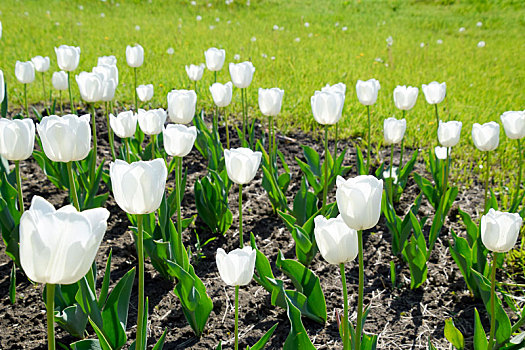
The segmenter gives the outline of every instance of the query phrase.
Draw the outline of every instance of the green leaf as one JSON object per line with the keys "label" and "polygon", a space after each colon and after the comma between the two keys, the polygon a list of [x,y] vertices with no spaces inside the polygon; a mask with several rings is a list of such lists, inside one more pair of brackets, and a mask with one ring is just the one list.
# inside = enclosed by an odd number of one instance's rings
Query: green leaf
{"label": "green leaf", "polygon": [[9,295],[9,297],[11,304],[14,304],[16,301],[16,266],[14,262],[10,273]]}
{"label": "green leaf", "polygon": [[278,325],[278,323],[277,323],[269,329],[257,343],[250,347],[250,350],[263,350],[265,346],[270,339]]}
{"label": "green leaf", "polygon": [[100,345],[100,341],[97,339],[84,339],[86,340],[82,340],[72,343],[71,346],[72,350],[102,350],[102,346]]}
{"label": "green leaf", "polygon": [[455,327],[453,322],[451,318],[447,319],[445,322],[444,334],[446,338],[453,346],[459,350],[463,350],[464,348],[464,338],[461,332]]}
{"label": "green leaf", "polygon": [[110,249],[110,250],[106,264],[106,266],[102,284],[101,289],[98,300],[98,305],[101,309],[106,302],[106,300],[108,293],[109,288],[111,271],[111,267],[112,249]]}
{"label": "green leaf", "polygon": [[112,350],[111,346],[105,337],[102,331],[97,325],[96,323],[91,320],[91,318],[89,318],[89,321],[95,332],[98,338],[100,347],[103,349],[101,350]]}
{"label": "green leaf", "polygon": [[290,331],[288,336],[283,346],[283,350],[310,350],[308,349],[315,350],[314,346],[310,340],[304,327],[302,323],[301,317],[301,313],[298,308],[294,305],[288,296],[284,293],[287,306],[287,315],[290,321],[291,325]]}
{"label": "green leaf", "polygon": [[479,314],[476,308],[475,309],[474,331],[474,337],[473,342],[474,350],[487,350],[488,346],[488,343],[485,331],[484,331],[480,318]]}
{"label": "green leaf", "polygon": [[167,333],[167,329],[166,327],[163,333],[157,342],[154,346],[152,350],[162,350],[164,345],[165,339]]}

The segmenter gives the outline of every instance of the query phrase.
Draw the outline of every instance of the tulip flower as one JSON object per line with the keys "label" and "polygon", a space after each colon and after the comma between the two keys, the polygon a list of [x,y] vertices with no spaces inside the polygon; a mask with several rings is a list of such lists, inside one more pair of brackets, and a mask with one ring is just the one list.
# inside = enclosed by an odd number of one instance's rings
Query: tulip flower
{"label": "tulip flower", "polygon": [[44,73],[49,69],[50,63],[49,57],[36,56],[31,59],[31,60],[33,64],[36,71],[42,73],[42,85],[43,89],[44,101],[47,99],[45,85]]}
{"label": "tulip flower", "polygon": [[118,69],[116,65],[102,64],[100,64],[95,67],[93,67],[92,71],[93,73],[97,73],[102,76],[104,81],[109,80],[114,80],[115,84],[115,86],[118,86],[119,80],[119,76]]}
{"label": "tulip flower", "polygon": [[153,213],[159,208],[164,196],[164,192],[167,176],[167,169],[164,159],[157,158],[151,161],[140,161],[129,164],[128,163],[118,159],[114,162],[110,163],[110,173],[113,195],[117,203],[121,209],[130,214],[135,214],[137,219],[137,235],[136,242],[138,258],[138,276],[139,280],[138,291],[137,334],[136,344],[143,344],[142,336],[144,324],[144,259],[143,236],[143,214]]}
{"label": "tulip flower", "polygon": [[215,78],[215,82],[217,82],[217,74],[216,72],[221,70],[224,64],[225,58],[225,49],[218,49],[213,47],[204,52],[207,69],[214,72]]}
{"label": "tulip flower", "polygon": [[49,349],[55,349],[54,322],[54,312],[55,284],[72,284],[77,282],[89,272],[107,227],[107,221],[110,214],[108,210],[103,208],[97,208],[79,212],[73,207],[69,205],[56,210],[49,202],[38,196],[34,196],[30,207],[22,216],[20,220],[20,262],[23,269],[29,279],[35,282],[46,284],[48,335]]}
{"label": "tulip flower", "polygon": [[315,229],[314,230],[315,240],[321,254],[325,260],[331,264],[337,265],[340,267],[343,289],[344,308],[343,327],[343,348],[348,350],[349,342],[348,313],[348,296],[344,263],[355,260],[358,254],[358,242],[357,231],[348,227],[339,214],[336,218],[326,219],[323,215],[319,215],[314,218]]}
{"label": "tulip flower", "polygon": [[448,154],[450,150],[446,147],[436,146],[435,149],[435,154],[436,158],[441,160],[445,160],[448,158]]}
{"label": "tulip flower", "polygon": [[[391,145],[390,166],[389,175],[389,179],[392,183],[392,186],[390,186],[389,191],[391,203],[393,204],[393,194],[395,189],[394,184],[392,172],[393,172],[393,162],[394,144],[402,142],[406,129],[406,119],[397,120],[396,118],[391,117],[384,120],[384,145]],[[399,170],[401,166],[401,162],[398,167]]]}
{"label": "tulip flower", "polygon": [[68,75],[66,72],[62,71],[57,71],[59,72],[54,72],[52,76],[52,82],[53,88],[59,91],[59,103],[61,111],[61,114],[63,114],[62,99],[62,91],[68,90]]}
{"label": "tulip flower", "polygon": [[128,45],[126,49],[126,59],[129,66],[133,68],[134,74],[134,81],[135,103],[135,110],[138,111],[138,104],[137,83],[137,68],[143,65],[144,57],[144,51],[141,45],[137,44],[133,47]]}
{"label": "tulip flower", "polygon": [[[214,129],[218,130],[219,108],[223,108],[228,106],[231,102],[232,98],[232,83],[230,82],[224,83],[226,84],[216,83],[212,84],[209,88],[214,102],[216,106],[216,112],[214,116]],[[226,133],[226,140],[227,148],[230,148],[229,133],[227,114],[225,112],[224,117]]]}
{"label": "tulip flower", "polygon": [[242,211],[242,186],[253,180],[259,167],[261,161],[262,153],[258,151],[255,152],[248,148],[242,148],[238,148],[229,150],[229,149],[224,150],[225,163],[228,176],[230,180],[239,185],[239,225],[240,247],[243,248]]}
{"label": "tulip flower", "polygon": [[139,126],[143,133],[151,136],[150,140],[152,149],[151,153],[153,158],[155,158],[155,152],[156,136],[162,132],[165,121],[166,123],[167,114],[165,110],[161,108],[147,111],[139,110],[138,117],[138,122]]}
{"label": "tulip flower", "polygon": [[[108,132],[109,143],[111,148],[111,152],[113,160],[117,159],[116,158],[116,154],[114,146],[114,136],[111,130],[109,117],[110,103],[114,97],[116,88],[118,84],[118,68],[114,65],[100,63],[100,64],[92,69],[92,73],[98,74],[102,79],[102,87],[100,100],[104,102],[105,108],[106,121],[106,125]],[[103,59],[102,61],[112,62],[113,61],[110,57],[109,59]]]}
{"label": "tulip flower", "polygon": [[191,81],[196,82],[200,80],[202,78],[205,66],[204,64],[195,65],[191,64],[188,66],[187,64],[185,67],[188,77]]}
{"label": "tulip flower", "polygon": [[233,85],[240,89],[241,89],[241,94],[243,121],[243,142],[246,142],[246,129],[248,121],[247,116],[248,109],[247,102],[246,89],[251,83],[255,69],[252,63],[247,61],[236,64],[231,62],[229,65],[230,74]]}
{"label": "tulip flower", "polygon": [[2,103],[5,97],[5,86],[4,75],[2,70],[0,70],[0,104]]}
{"label": "tulip flower", "polygon": [[136,89],[137,94],[139,99],[143,102],[147,102],[147,101],[151,100],[154,94],[154,88],[152,84],[149,84],[145,85],[139,85]]}
{"label": "tulip flower", "polygon": [[97,64],[98,66],[103,65],[117,66],[117,60],[115,56],[113,55],[109,55],[111,56],[104,56],[98,57]]}
{"label": "tulip flower", "polygon": [[235,287],[235,338],[234,349],[238,350],[238,309],[239,287],[249,284],[253,277],[256,259],[256,251],[250,247],[248,246],[241,249],[236,249],[227,254],[222,248],[218,248],[216,254],[216,263],[221,278],[227,285]]}
{"label": "tulip flower", "polygon": [[369,79],[371,80],[364,81],[358,80],[356,85],[356,89],[357,95],[359,100],[362,104],[367,106],[368,121],[367,158],[367,173],[371,172],[370,171],[371,151],[371,128],[370,109],[370,105],[375,104],[380,87],[380,83],[375,79]]}
{"label": "tulip flower", "polygon": [[26,116],[29,117],[29,112],[27,98],[27,85],[33,82],[35,78],[34,64],[30,61],[24,62],[16,61],[15,70],[15,75],[17,79],[20,83],[24,84],[24,96],[25,104]]}
{"label": "tulip flower", "polygon": [[195,110],[197,97],[195,91],[191,90],[173,90],[167,94],[168,112],[170,120],[175,123],[182,124],[187,124],[191,122],[195,114]]}
{"label": "tulip flower", "polygon": [[409,110],[413,108],[417,100],[418,94],[418,87],[406,86],[405,85],[401,86],[398,85],[394,90],[393,95],[395,106],[399,109],[405,111]]}
{"label": "tulip flower", "polygon": [[455,146],[459,142],[462,125],[462,123],[458,121],[453,121],[445,122],[439,121],[438,132],[438,139],[441,145],[445,147],[451,147]]}
{"label": "tulip flower", "polygon": [[369,175],[362,175],[346,180],[340,176],[337,176],[336,183],[337,187],[336,194],[336,198],[338,209],[343,220],[348,227],[358,231],[359,280],[358,301],[355,348],[360,349],[363,307],[363,292],[364,270],[363,258],[362,231],[373,227],[378,223],[381,211],[381,201],[383,189],[383,181]]}
{"label": "tulip flower", "polygon": [[496,263],[498,253],[505,253],[511,250],[516,243],[523,221],[518,213],[509,213],[497,211],[492,208],[481,218],[480,231],[481,229],[481,237],[483,244],[489,250],[493,252],[491,279],[491,300],[490,304],[491,308],[490,313],[491,326],[490,330],[489,341],[487,349],[492,349],[496,327],[495,302],[495,290],[496,280],[495,282],[497,264]]}
{"label": "tulip flower", "polygon": [[67,77],[69,94],[70,102],[71,113],[74,113],[74,108],[72,95],[71,90],[70,72],[76,70],[78,66],[81,51],[79,47],[70,46],[62,45],[57,48],[55,46],[55,51],[57,58],[57,63],[60,69],[67,72]]}
{"label": "tulip flower", "polygon": [[130,155],[131,151],[129,143],[129,138],[133,136],[136,130],[137,122],[138,115],[130,110],[131,111],[120,112],[116,117],[112,114],[109,115],[110,121],[110,126],[113,132],[122,139],[123,139],[126,146],[126,158],[129,164],[130,160]]}
{"label": "tulip flower", "polygon": [[525,137],[525,111],[508,111],[503,113],[500,117],[504,127],[505,132],[508,138],[517,140],[518,152],[518,172],[516,189],[512,203],[511,207],[511,211],[515,210],[519,204],[519,195],[521,183],[522,169],[522,165],[523,161],[522,158],[521,139]]}
{"label": "tulip flower", "polygon": [[20,168],[19,164],[21,160],[24,160],[30,157],[34,149],[35,131],[35,127],[33,121],[30,119],[18,119],[12,120],[1,118],[0,121],[0,156],[8,160],[14,161],[15,165],[15,171],[17,184],[19,211],[24,212],[23,197],[21,183]]}
{"label": "tulip flower", "polygon": [[[269,153],[270,157],[274,157],[276,152],[275,136],[274,131],[274,118],[280,113],[281,109],[284,90],[277,88],[265,89],[259,88],[259,107],[262,114],[269,117],[268,130]],[[273,160],[270,163],[270,167],[272,167]]]}
{"label": "tulip flower", "polygon": [[490,162],[490,151],[494,150],[498,147],[499,143],[499,134],[500,128],[498,123],[492,121],[488,123],[481,125],[477,123],[474,124],[472,130],[472,138],[475,145],[480,151],[487,152],[486,158],[485,175],[486,175],[485,182],[485,214],[487,211],[488,189]]}
{"label": "tulip flower", "polygon": [[[433,81],[427,85],[425,84],[422,85],[422,90],[425,96],[426,100],[429,104],[433,104],[435,107],[436,124],[436,128],[439,127],[439,117],[438,108],[437,104],[441,103],[444,99],[446,95],[446,82],[440,83]],[[439,138],[438,141],[439,144]]]}
{"label": "tulip flower", "polygon": [[[331,89],[329,90],[315,92],[311,99],[312,112],[315,120],[319,123],[325,126],[325,161],[328,165],[328,126],[337,123],[341,117],[344,101],[345,99],[343,94],[336,90]],[[325,171],[324,177],[323,202],[322,207],[326,209],[328,186],[328,167],[324,167]]]}
{"label": "tulip flower", "polygon": [[[346,89],[346,85],[343,83],[338,83],[331,86],[328,84],[320,90],[322,92],[326,91],[337,92],[343,95],[343,103],[345,99]],[[338,142],[338,123],[336,123],[335,126],[335,132],[334,153],[334,159],[337,158]]]}

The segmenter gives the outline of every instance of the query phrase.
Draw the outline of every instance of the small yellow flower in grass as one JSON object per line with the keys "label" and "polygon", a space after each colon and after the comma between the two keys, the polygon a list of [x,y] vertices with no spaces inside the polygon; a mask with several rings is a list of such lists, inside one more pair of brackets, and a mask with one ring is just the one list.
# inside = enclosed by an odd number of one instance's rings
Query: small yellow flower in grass
{"label": "small yellow flower in grass", "polygon": [[109,40],[109,37],[105,36],[104,38],[105,40]]}
{"label": "small yellow flower in grass", "polygon": [[362,57],[364,56],[364,53],[361,52],[359,55]]}

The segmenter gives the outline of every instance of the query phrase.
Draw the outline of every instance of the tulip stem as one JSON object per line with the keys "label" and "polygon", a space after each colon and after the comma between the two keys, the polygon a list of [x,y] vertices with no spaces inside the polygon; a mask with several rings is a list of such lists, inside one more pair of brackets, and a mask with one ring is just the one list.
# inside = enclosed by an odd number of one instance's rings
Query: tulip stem
{"label": "tulip stem", "polygon": [[137,69],[135,66],[134,71],[134,89],[135,107],[135,112],[138,113],[138,102],[137,85]]}
{"label": "tulip stem", "polygon": [[220,137],[218,131],[218,108],[216,105],[215,110],[215,111],[213,119],[213,130],[216,134],[217,132],[217,137],[220,144]]}
{"label": "tulip stem", "polygon": [[518,149],[518,155],[519,159],[517,182],[516,188],[514,196],[514,200],[512,202],[512,207],[518,208],[519,204],[520,203],[518,203],[520,190],[522,173],[522,155],[521,144],[520,139],[517,139]]}
{"label": "tulip stem", "polygon": [[72,162],[70,161],[71,162],[67,162],[67,167],[69,179],[69,185],[70,197],[72,197],[73,203],[78,212],[80,209],[79,202],[78,198],[76,188],[73,171],[72,166]]}
{"label": "tulip stem", "polygon": [[[404,136],[401,142],[400,159],[398,167],[399,170],[401,170],[403,166],[403,162],[404,148],[404,138],[405,140]],[[406,112],[407,111],[403,110],[403,119],[405,119]]]}
{"label": "tulip stem", "polygon": [[124,142],[126,147],[124,148],[126,148],[125,153],[126,151],[126,160],[128,164],[131,163],[130,155],[131,153],[129,138],[124,138]]}
{"label": "tulip stem", "polygon": [[449,156],[450,158],[450,148],[448,147],[446,148],[446,152],[445,167],[443,173],[443,181],[442,196],[444,196],[446,194],[448,185],[448,176],[450,161]]}
{"label": "tulip stem", "polygon": [[27,85],[29,84],[24,84],[24,91],[25,107],[26,115],[29,119],[29,113],[27,97]]}
{"label": "tulip stem", "polygon": [[235,350],[238,350],[238,308],[239,290],[239,286],[235,286],[235,346]]}
{"label": "tulip stem", "polygon": [[114,162],[116,158],[116,154],[114,144],[114,137],[112,129],[110,125],[109,108],[109,102],[106,102],[105,108],[106,112],[107,127],[108,133],[108,137],[111,149],[112,157],[112,158]]}
{"label": "tulip stem", "polygon": [[485,215],[488,211],[488,187],[490,171],[490,151],[487,151],[486,161],[485,178],[484,200],[484,213]]}
{"label": "tulip stem", "polygon": [[344,307],[343,326],[343,350],[347,350],[349,348],[348,343],[349,338],[348,315],[348,295],[345,271],[344,263],[340,263],[340,270],[342,282],[343,290]]}
{"label": "tulip stem", "polygon": [[143,239],[143,215],[139,214],[137,217],[137,242],[138,264],[138,305],[137,324],[136,345],[136,349],[144,349],[143,331],[143,327],[144,301],[144,262]]}
{"label": "tulip stem", "polygon": [[242,249],[244,245],[243,242],[243,230],[242,211],[242,189],[243,185],[241,184],[239,184],[239,232],[240,244],[240,248]]}
{"label": "tulip stem", "polygon": [[70,76],[70,74],[69,70],[67,74],[68,78],[68,87],[70,103],[71,114],[76,114],[75,110],[74,109],[73,99],[72,95],[71,86]]}
{"label": "tulip stem", "polygon": [[155,152],[156,136],[158,135],[151,135],[150,140],[151,146],[152,144],[151,151],[151,158],[152,160],[155,159]]}
{"label": "tulip stem", "polygon": [[390,161],[389,178],[390,183],[391,181],[390,192],[390,201],[393,207],[394,188],[395,184],[394,185],[394,180],[392,176],[393,174],[393,163],[394,149],[394,145],[392,142],[391,147]]}
{"label": "tulip stem", "polygon": [[47,114],[50,115],[50,111],[48,106],[47,105],[46,101],[47,99],[45,85],[45,74],[43,71],[41,75],[42,77],[42,85],[44,97],[44,104],[46,111],[47,109]]}
{"label": "tulip stem", "polygon": [[17,184],[18,194],[19,210],[21,214],[22,212],[23,214],[24,210],[23,196],[21,183],[20,168],[20,164],[19,166],[20,161],[15,161],[15,171]]}
{"label": "tulip stem", "polygon": [[214,71],[214,83],[218,82],[217,81],[217,71]]}
{"label": "tulip stem", "polygon": [[491,294],[490,305],[491,311],[490,316],[491,326],[490,330],[489,341],[487,349],[491,350],[493,347],[494,338],[496,321],[495,312],[495,286],[496,266],[497,252],[493,252],[492,266],[491,277]]}
{"label": "tulip stem", "polygon": [[181,204],[181,199],[182,167],[182,157],[176,157],[176,197],[177,219],[177,228],[178,236],[177,253],[176,260],[182,267],[185,259],[183,259],[183,254],[182,227]]}
{"label": "tulip stem", "polygon": [[439,147],[439,137],[437,135],[437,131],[439,127],[439,119],[438,108],[437,104],[434,104],[435,108],[436,122],[436,133],[437,143]]}
{"label": "tulip stem", "polygon": [[241,98],[242,104],[243,122],[242,120],[243,126],[243,146],[245,141],[246,143],[246,123],[245,104],[245,99],[244,97],[245,93],[244,89],[241,89]]}
{"label": "tulip stem", "polygon": [[91,110],[92,130],[93,146],[93,150],[92,165],[90,170],[91,172],[91,184],[93,184],[95,180],[96,169],[97,149],[98,148],[97,143],[96,122],[96,113],[94,103],[92,103],[91,106]]}
{"label": "tulip stem", "polygon": [[336,123],[335,126],[335,136],[334,153],[334,161],[337,157],[338,145],[338,123]]}
{"label": "tulip stem", "polygon": [[59,100],[61,115],[65,114],[63,112],[62,97],[62,92],[60,89],[59,94]]}
{"label": "tulip stem", "polygon": [[370,110],[370,106],[368,105],[367,104],[368,123],[368,139],[367,144],[368,142],[367,153],[367,173],[368,175],[370,171],[370,167],[371,149],[371,123]]}
{"label": "tulip stem", "polygon": [[362,230],[358,230],[358,244],[359,266],[359,278],[358,301],[357,319],[356,328],[356,334],[355,349],[360,349],[361,335],[362,328],[363,300],[364,275],[363,251]]}
{"label": "tulip stem", "polygon": [[273,128],[273,117],[269,115],[268,126],[268,143],[269,163],[270,173],[273,174],[272,168],[273,166],[273,146],[272,142]]}
{"label": "tulip stem", "polygon": [[329,181],[328,176],[328,165],[329,167],[328,160],[328,124],[326,124],[325,127],[325,144],[324,165],[324,179],[323,198],[323,202],[322,206],[323,212],[324,213],[327,204],[328,182]]}
{"label": "tulip stem", "polygon": [[55,288],[55,284],[46,284],[46,300],[47,322],[48,344],[48,350],[55,350],[55,337],[54,314],[54,308]]}
{"label": "tulip stem", "polygon": [[226,137],[227,149],[230,149],[229,130],[228,123],[227,113],[225,109],[224,111],[224,117],[226,132]]}

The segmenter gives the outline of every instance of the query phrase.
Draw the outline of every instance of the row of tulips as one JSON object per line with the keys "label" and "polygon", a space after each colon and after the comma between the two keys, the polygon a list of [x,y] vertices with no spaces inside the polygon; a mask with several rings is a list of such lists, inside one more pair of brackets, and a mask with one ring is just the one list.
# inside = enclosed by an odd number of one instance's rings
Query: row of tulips
{"label": "row of tulips", "polygon": [[[163,159],[131,162],[132,148],[128,139],[134,136],[138,122],[142,133],[150,135],[152,148],[156,145],[155,135],[163,134],[164,151],[176,158],[176,198],[177,212],[176,249],[173,259],[182,266],[184,253],[182,242],[182,220],[180,212],[182,169],[182,158],[190,152],[197,136],[197,128],[183,126],[194,119],[197,97],[195,91],[174,90],[168,94],[168,109],[126,111],[114,116],[108,113],[108,132],[111,128],[126,144],[125,161],[116,158],[116,152],[112,150],[115,161],[110,164],[110,178],[114,198],[121,209],[134,216],[137,224],[137,251],[139,258],[139,309],[136,348],[144,348],[144,272],[143,221],[146,215],[158,211],[163,199],[168,169]],[[74,207],[66,207],[55,212],[45,200],[35,197],[26,217],[35,216],[32,226],[22,227],[28,220],[20,220],[20,246],[22,268],[31,270],[35,281],[48,284],[47,295],[48,319],[53,325],[52,285],[74,283],[72,275],[79,278],[86,274],[100,243],[97,235],[106,230],[107,212],[81,211],[75,188],[70,189]],[[345,299],[342,336],[345,349],[360,348],[363,319],[363,262],[362,231],[374,227],[379,220],[383,191],[383,181],[369,175],[362,175],[352,179],[337,178],[336,202],[340,215],[336,219],[320,216],[315,217],[315,238],[322,256],[329,262],[340,265]],[[82,98],[91,105],[92,128],[89,124],[90,115],[79,116],[73,115],[43,117],[37,127],[44,154],[52,161],[67,163],[71,187],[75,185],[73,162],[85,159],[93,146],[91,171],[95,171],[97,160],[94,102],[104,101],[106,87],[113,92],[119,80],[115,61],[112,65],[102,63],[90,73],[82,72],[77,78]],[[245,148],[229,150],[229,139],[227,134],[227,148],[224,152],[224,163],[229,179],[239,185],[239,229],[240,249],[228,254],[220,250],[216,253],[219,272],[225,283],[236,287],[236,319],[235,345],[237,349],[238,287],[250,282],[255,266],[253,248],[244,247],[242,227],[242,186],[252,181],[261,163],[262,153]],[[91,243],[71,244],[76,249],[84,248],[88,257],[94,252],[85,271],[80,268],[70,273],[68,279],[48,278],[51,274],[37,268],[57,263],[52,269],[65,271],[65,259],[50,259],[59,254],[58,245],[50,246],[41,242],[52,225],[60,225],[64,234],[75,232],[78,219],[61,214],[71,212],[95,216],[94,221],[77,230],[91,233]],[[33,122],[27,119],[15,120],[0,119],[0,132],[0,154],[9,160],[15,161],[19,193],[19,210],[24,211],[18,161],[29,158],[34,148],[35,130]],[[345,100],[346,85],[340,83],[317,91],[311,99],[314,120],[326,126],[325,157],[328,156],[328,125],[336,125],[341,117]],[[503,224],[511,221],[508,215],[490,211],[481,226],[483,243],[493,251],[496,243],[509,248],[514,245],[521,223],[519,216],[512,214],[512,225]],[[422,88],[428,103],[434,104],[438,123],[437,137],[441,145],[446,148],[445,158],[449,157],[449,148],[459,143],[461,122],[440,122],[437,106],[446,95],[445,85],[434,82]],[[272,118],[279,114],[284,91],[276,88],[259,90],[259,104],[262,114],[269,117],[269,154],[274,158],[277,151]],[[359,278],[358,317],[355,329],[348,324],[348,307],[344,263],[355,259],[359,254]],[[255,69],[249,61],[230,68],[233,84],[241,89],[243,122],[241,136],[243,145],[247,146],[246,135],[248,125],[245,90],[251,83]],[[367,106],[369,121],[367,164],[359,173],[371,172],[370,141],[370,106],[376,102],[380,83],[373,79],[366,82],[358,81],[356,89],[360,102]],[[387,119],[385,123],[385,143],[391,145],[402,142],[407,122]],[[503,124],[518,141],[525,136],[522,111],[502,115]],[[473,140],[477,147],[488,152],[498,146],[489,128],[474,125]],[[412,108],[417,97],[417,88],[398,87],[394,92],[395,105],[404,111]],[[224,107],[231,103],[232,85],[215,83],[209,88],[217,107]],[[216,72],[221,69],[224,62],[224,50],[211,49],[206,52],[206,62],[209,69]],[[126,53],[128,64],[136,71],[143,63],[143,51],[140,46],[128,47]],[[22,233],[28,231],[26,242],[37,242],[51,253],[42,256],[31,247],[26,258],[22,251]],[[59,49],[56,55],[60,68],[69,71],[76,69],[80,50],[67,48],[74,59],[60,66]],[[329,167],[324,165],[323,201],[321,214],[327,215]],[[50,217],[50,225],[35,224],[37,219],[45,218],[48,212]],[[213,119],[212,130],[217,133],[219,118],[217,110]],[[246,269],[236,270],[240,261],[246,261]],[[140,90],[136,83],[135,107]],[[175,124],[164,125],[168,116]],[[388,181],[393,179],[391,163]],[[81,250],[72,250],[72,258]],[[490,342],[494,336],[491,326]],[[157,158],[153,150],[150,158]],[[52,217],[65,218],[62,222]],[[50,332],[50,345],[54,336]],[[114,143],[109,132],[112,148]],[[189,72],[198,70],[190,67]],[[43,271],[41,275],[33,271]]]}

